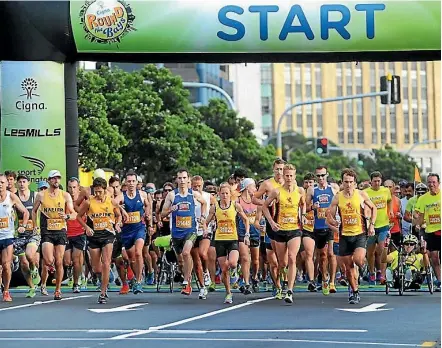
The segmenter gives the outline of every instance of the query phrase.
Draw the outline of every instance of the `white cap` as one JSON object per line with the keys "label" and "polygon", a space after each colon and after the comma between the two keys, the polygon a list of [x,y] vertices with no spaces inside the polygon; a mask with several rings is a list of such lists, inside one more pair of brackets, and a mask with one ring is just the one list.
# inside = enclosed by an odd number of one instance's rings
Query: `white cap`
{"label": "white cap", "polygon": [[94,179],[99,178],[106,179],[106,177],[105,173],[103,169],[96,169],[93,174],[93,177]]}
{"label": "white cap", "polygon": [[137,181],[138,183],[142,183],[143,181],[141,177],[139,176],[137,176]]}
{"label": "white cap", "polygon": [[61,179],[61,173],[57,170],[51,170],[48,175],[48,179],[49,179],[56,177],[60,177]]}
{"label": "white cap", "polygon": [[240,192],[243,192],[249,185],[254,184],[255,184],[255,180],[251,178],[245,178],[240,184]]}

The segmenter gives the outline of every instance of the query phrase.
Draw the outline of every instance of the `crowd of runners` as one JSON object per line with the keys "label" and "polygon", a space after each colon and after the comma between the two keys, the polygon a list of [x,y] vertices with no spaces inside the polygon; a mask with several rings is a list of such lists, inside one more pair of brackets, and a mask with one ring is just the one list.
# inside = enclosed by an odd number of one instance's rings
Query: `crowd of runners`
{"label": "crowd of runners", "polygon": [[408,283],[416,280],[422,268],[431,266],[435,276],[436,291],[440,291],[440,258],[441,236],[439,174],[428,174],[426,185],[385,180],[380,172],[371,173],[369,182],[359,182],[354,169],[343,169],[339,180],[332,180],[325,166],[320,166],[311,173],[305,173],[302,184],[296,182],[296,167],[278,158],[273,165],[273,176],[259,181],[247,177],[245,169],[237,169],[227,181],[218,186],[184,170],[178,171],[173,182],[165,182],[159,190],[153,183],[144,184],[135,171],[129,171],[122,177],[113,176],[106,181],[104,170],[96,169],[91,187],[82,187],[77,177],[67,179],[67,191],[63,191],[60,184],[62,177],[58,170],[50,171],[47,180],[38,183],[38,192],[29,191],[30,180],[27,176],[9,171],[0,175],[0,247],[3,301],[13,301],[9,289],[14,263],[18,265],[29,288],[26,297],[33,298],[38,290],[48,296],[47,284],[49,275],[55,272],[55,301],[62,298],[62,284],[65,278],[70,279],[71,290],[78,294],[88,282],[93,282],[99,292],[98,303],[107,303],[109,280],[121,286],[120,294],[143,293],[143,284],[152,285],[158,280],[158,263],[164,250],[155,246],[155,239],[168,236],[178,263],[179,272],[175,278],[182,285],[181,294],[191,296],[193,273],[200,288],[198,298],[204,300],[220,281],[226,290],[225,303],[233,303],[231,288],[239,288],[245,296],[272,285],[274,298],[293,304],[295,283],[306,282],[309,292],[336,293],[336,283],[348,287],[348,300],[352,305],[360,301],[359,285],[364,276],[371,286],[391,281],[398,254],[390,246],[403,244],[411,260],[406,274]]}

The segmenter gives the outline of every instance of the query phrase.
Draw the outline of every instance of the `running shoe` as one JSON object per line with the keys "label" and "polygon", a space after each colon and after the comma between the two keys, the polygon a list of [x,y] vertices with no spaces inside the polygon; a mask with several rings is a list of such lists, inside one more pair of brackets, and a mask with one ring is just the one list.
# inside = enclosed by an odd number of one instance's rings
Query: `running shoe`
{"label": "running shoe", "polygon": [[322,291],[323,295],[327,296],[330,293],[329,284],[326,280],[325,282],[322,282]]}
{"label": "running shoe", "polygon": [[253,292],[257,293],[258,291],[259,293],[259,281],[256,279],[252,279],[252,286]]}
{"label": "running shoe", "polygon": [[216,290],[216,285],[213,281],[209,286],[208,291],[211,292],[215,292]]}
{"label": "running shoe", "polygon": [[3,291],[3,302],[12,302],[12,298],[9,291]]}
{"label": "running shoe", "polygon": [[330,293],[335,293],[337,292],[336,287],[334,283],[330,283],[329,290]]}
{"label": "running shoe", "polygon": [[310,281],[308,285],[308,291],[313,292],[317,292],[317,288],[315,283],[314,281]]}
{"label": "running shoe", "polygon": [[141,282],[137,282],[137,284],[136,282],[133,288],[133,293],[136,294],[143,293],[143,291]]}
{"label": "running shoe", "polygon": [[34,298],[36,296],[35,289],[33,286],[32,288],[30,288],[26,295],[26,298]]}
{"label": "running shoe", "polygon": [[48,296],[49,295],[47,289],[45,285],[42,285],[40,288],[41,295],[46,296]]}
{"label": "running shoe", "polygon": [[277,288],[276,292],[275,299],[280,300],[284,299],[283,298],[283,293],[282,288]]}
{"label": "running shoe", "polygon": [[130,291],[130,290],[129,286],[127,282],[125,282],[121,288],[119,294],[122,295],[128,294]]}
{"label": "running shoe", "polygon": [[192,292],[192,288],[190,284],[186,283],[187,284],[183,284],[181,294],[188,296],[190,296]]}
{"label": "running shoe", "polygon": [[41,278],[38,272],[38,268],[33,268],[35,269],[31,270],[31,274],[32,282],[34,285],[38,285],[40,283],[41,279]]}
{"label": "running shoe", "polygon": [[244,293],[243,291],[244,295],[250,295],[252,292],[250,288],[250,286],[251,285],[247,284],[245,286]]}
{"label": "running shoe", "polygon": [[348,287],[348,282],[343,275],[339,280],[339,283],[341,286]]}
{"label": "running shoe", "polygon": [[211,280],[209,272],[205,272],[203,273],[204,285],[206,286],[210,286],[211,284]]}
{"label": "running shoe", "polygon": [[292,290],[288,290],[284,298],[284,300],[287,304],[288,303],[292,304],[293,302],[293,292]]}
{"label": "running shoe", "polygon": [[204,300],[208,299],[207,298],[207,292],[206,288],[201,288],[199,292],[199,299]]}
{"label": "running shoe", "polygon": [[100,294],[97,301],[100,304],[105,304],[107,303],[107,299],[105,295]]}
{"label": "running shoe", "polygon": [[154,285],[155,281],[154,276],[154,272],[150,272],[152,273],[148,273],[148,275],[145,280],[146,285]]}
{"label": "running shoe", "polygon": [[60,290],[56,290],[54,293],[54,300],[60,300],[62,299],[62,295]]}
{"label": "running shoe", "polygon": [[78,284],[74,284],[73,289],[73,293],[79,293],[81,292],[80,287]]}
{"label": "running shoe", "polygon": [[375,286],[376,284],[376,275],[377,274],[374,273],[370,274],[369,279],[369,286]]}
{"label": "running shoe", "polygon": [[226,295],[224,302],[226,304],[232,304],[233,302],[233,297],[231,293],[230,293]]}

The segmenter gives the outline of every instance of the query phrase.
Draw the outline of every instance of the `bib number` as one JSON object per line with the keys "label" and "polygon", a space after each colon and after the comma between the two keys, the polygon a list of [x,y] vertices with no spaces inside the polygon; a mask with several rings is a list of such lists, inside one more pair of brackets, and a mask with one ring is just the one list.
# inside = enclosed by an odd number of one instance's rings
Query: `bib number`
{"label": "bib number", "polygon": [[187,216],[181,217],[182,216],[177,216],[176,219],[176,226],[177,228],[186,229],[190,229],[192,226],[192,218],[191,216]]}
{"label": "bib number", "polygon": [[[33,231],[34,225],[33,227],[33,223],[31,219],[29,219],[26,226],[25,225],[25,230],[28,231]],[[19,220],[19,225],[23,225],[23,220]]]}
{"label": "bib number", "polygon": [[358,221],[359,220],[355,217],[351,217],[352,216],[348,217],[344,217],[344,224],[347,226],[353,226],[357,225]]}
{"label": "bib number", "polygon": [[439,214],[434,214],[436,215],[429,215],[429,224],[433,225],[438,224],[442,223],[441,222],[441,218]]}
{"label": "bib number", "polygon": [[4,218],[0,218],[0,229],[5,229],[9,227],[9,218],[7,217],[2,217]]}
{"label": "bib number", "polygon": [[128,224],[133,224],[141,222],[141,216],[139,211],[135,212],[128,212],[128,218],[126,222]]}
{"label": "bib number", "polygon": [[112,229],[112,225],[108,218],[103,217],[101,218],[94,218],[93,221],[93,229],[94,231],[103,230],[108,230]]}
{"label": "bib number", "polygon": [[326,219],[326,213],[327,209],[325,208],[319,208],[317,211],[317,218],[320,219]]}
{"label": "bib number", "polygon": [[220,234],[228,235],[233,234],[234,230],[233,226],[231,221],[220,221],[218,225],[218,229]]}
{"label": "bib number", "polygon": [[65,228],[65,221],[62,219],[48,219],[47,222],[47,230],[52,231],[59,231]]}

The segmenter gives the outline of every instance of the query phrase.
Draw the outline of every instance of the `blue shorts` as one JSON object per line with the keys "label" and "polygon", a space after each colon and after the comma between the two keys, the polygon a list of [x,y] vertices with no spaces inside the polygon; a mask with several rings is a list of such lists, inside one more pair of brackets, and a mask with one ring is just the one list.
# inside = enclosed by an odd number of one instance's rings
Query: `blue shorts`
{"label": "blue shorts", "polygon": [[333,251],[334,255],[339,255],[339,243],[334,242],[333,245]]}
{"label": "blue shorts", "polygon": [[375,244],[376,242],[379,244],[383,244],[389,235],[390,233],[390,229],[389,225],[386,226],[378,228],[375,228],[375,235],[370,237],[368,237],[367,244],[367,246]]}
{"label": "blue shorts", "polygon": [[14,239],[12,238],[8,238],[0,240],[0,253],[3,249],[7,249],[9,246],[14,244]]}
{"label": "blue shorts", "polygon": [[122,233],[120,234],[121,238],[122,246],[127,250],[132,248],[135,244],[138,239],[142,239],[143,241],[143,246],[144,244],[145,237],[146,235],[146,231],[144,226],[142,226],[142,227],[130,232]]}

